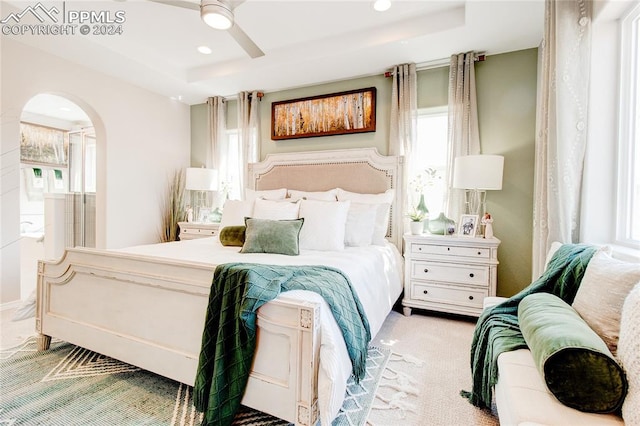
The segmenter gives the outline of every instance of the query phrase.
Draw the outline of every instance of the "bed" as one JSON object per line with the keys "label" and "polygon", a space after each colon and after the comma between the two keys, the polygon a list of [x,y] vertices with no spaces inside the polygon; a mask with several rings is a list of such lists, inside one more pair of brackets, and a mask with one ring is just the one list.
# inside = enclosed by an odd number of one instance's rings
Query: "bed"
{"label": "bed", "polygon": [[[301,265],[318,264],[337,268],[349,277],[364,305],[374,337],[402,290],[402,258],[400,254],[403,222],[400,211],[402,192],[396,187],[402,181],[403,158],[380,156],[374,148],[269,155],[264,161],[250,165],[248,187],[256,194],[267,194],[271,190],[290,188],[305,194],[323,193],[338,188],[351,206],[367,204],[369,194],[386,194],[391,197],[384,223],[384,241],[373,244],[359,244],[335,251],[307,249],[301,245],[299,255],[238,253],[240,247],[224,247],[216,237],[111,250],[68,248],[59,261],[39,261],[38,266],[36,329],[39,335],[39,349],[47,350],[52,336],[189,385],[194,383],[207,303],[215,265],[230,262]],[[319,419],[329,425],[341,405],[351,367],[337,324],[323,299],[317,294],[304,291],[285,292],[258,310],[257,347],[243,404],[299,425],[312,425]]]}

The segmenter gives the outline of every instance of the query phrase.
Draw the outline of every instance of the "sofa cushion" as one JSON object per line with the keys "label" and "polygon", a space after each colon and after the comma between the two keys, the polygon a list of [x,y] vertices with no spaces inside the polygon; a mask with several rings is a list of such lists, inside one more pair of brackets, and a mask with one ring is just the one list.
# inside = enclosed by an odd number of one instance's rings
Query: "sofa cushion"
{"label": "sofa cushion", "polygon": [[618,350],[618,358],[623,368],[626,372],[629,383],[629,387],[627,395],[622,408],[622,415],[626,423],[632,425],[640,425],[640,316],[640,282],[634,288],[627,297],[624,303],[622,312]]}
{"label": "sofa cushion", "polygon": [[499,379],[495,387],[495,398],[501,425],[518,425],[529,424],[562,426],[571,425],[595,425],[610,426],[623,424],[622,418],[613,414],[599,414],[582,412],[568,407],[560,402],[550,393],[538,371],[530,351],[526,349],[520,349],[501,353],[498,359]]}
{"label": "sofa cushion", "polygon": [[526,296],[521,302],[518,309],[518,320],[525,340],[532,354],[539,372],[541,373],[548,388],[559,401],[568,406],[585,412],[604,413],[615,412],[621,408],[627,389],[627,381],[623,370],[613,357],[604,342],[586,323],[573,308],[561,299],[549,293],[537,293]]}
{"label": "sofa cushion", "polygon": [[593,330],[604,340],[612,354],[616,356],[620,324],[620,317],[624,300],[635,284],[640,281],[640,264],[629,263],[614,258],[601,251],[593,256],[587,267],[582,281],[572,304],[574,308]]}

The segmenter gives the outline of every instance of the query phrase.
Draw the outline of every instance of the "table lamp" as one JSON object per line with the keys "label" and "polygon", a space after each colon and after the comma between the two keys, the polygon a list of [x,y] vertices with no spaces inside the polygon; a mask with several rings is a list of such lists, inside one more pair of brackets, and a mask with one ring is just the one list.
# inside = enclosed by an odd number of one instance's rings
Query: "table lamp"
{"label": "table lamp", "polygon": [[202,167],[202,168],[186,168],[185,190],[193,191],[192,194],[192,203],[196,219],[198,221],[202,220],[203,209],[206,208],[207,198],[207,192],[216,191],[217,189],[217,180],[218,174],[216,170]]}
{"label": "table lamp", "polygon": [[486,210],[486,190],[501,190],[502,188],[504,157],[499,155],[469,155],[465,156],[456,157],[454,161],[454,169],[453,188],[465,189],[465,213],[476,215],[484,214]]}

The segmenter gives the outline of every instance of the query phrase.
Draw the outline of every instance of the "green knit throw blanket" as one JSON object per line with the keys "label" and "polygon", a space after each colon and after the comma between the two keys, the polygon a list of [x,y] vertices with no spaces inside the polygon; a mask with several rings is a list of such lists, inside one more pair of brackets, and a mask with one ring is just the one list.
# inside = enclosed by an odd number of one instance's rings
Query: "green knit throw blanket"
{"label": "green knit throw blanket", "polygon": [[500,353],[527,347],[518,323],[518,305],[523,298],[530,294],[542,292],[554,294],[571,305],[573,301],[589,261],[597,249],[592,246],[580,244],[565,244],[559,248],[550,261],[546,271],[526,288],[497,306],[484,311],[479,318],[473,336],[471,351],[472,391],[462,391],[461,395],[468,398],[473,405],[483,408],[490,408],[492,403],[492,390],[498,379],[497,360]]}
{"label": "green knit throw blanket", "polygon": [[363,378],[366,370],[367,345],[371,338],[369,324],[359,299],[348,278],[339,270],[323,266],[283,266],[242,263],[221,264],[216,268],[210,294],[193,397],[195,408],[205,413],[203,425],[230,425],[241,402],[248,379],[256,344],[256,325],[257,311],[263,304],[274,299],[282,292],[292,290],[309,290],[320,294],[328,303],[344,337],[353,368],[353,374],[357,381]]}

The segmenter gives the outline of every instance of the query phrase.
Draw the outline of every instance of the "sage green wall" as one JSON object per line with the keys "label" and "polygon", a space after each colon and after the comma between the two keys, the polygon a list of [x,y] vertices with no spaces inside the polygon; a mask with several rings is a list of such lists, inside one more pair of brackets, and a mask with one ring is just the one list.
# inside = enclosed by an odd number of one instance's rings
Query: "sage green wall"
{"label": "sage green wall", "polygon": [[[487,210],[494,216],[494,232],[502,241],[499,251],[498,295],[511,296],[531,282],[531,259],[534,151],[537,48],[498,55],[488,56],[486,62],[476,63],[476,73],[480,136],[483,153],[505,155],[503,190],[489,192],[487,199]],[[261,125],[261,159],[271,153],[349,148],[376,147],[381,154],[387,155],[388,149],[391,79],[379,75],[264,94],[260,104]],[[376,132],[367,133],[274,141],[270,139],[271,102],[357,89],[376,86]],[[448,93],[448,66],[418,72],[418,108],[446,106]],[[206,104],[191,106],[192,166],[203,165],[206,152],[207,135]],[[236,100],[228,103],[227,128],[235,128],[237,124]]]}
{"label": "sage green wall", "polygon": [[494,234],[503,241],[499,248],[498,295],[512,296],[531,282],[534,162],[537,70],[537,49],[529,49],[500,55],[489,56],[485,62],[477,63],[476,70],[479,127],[482,152],[486,154],[496,154],[505,156],[503,182],[503,190],[487,192],[487,209],[494,219]]}

